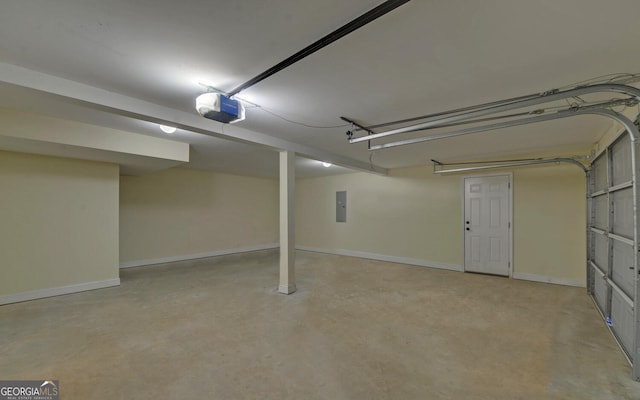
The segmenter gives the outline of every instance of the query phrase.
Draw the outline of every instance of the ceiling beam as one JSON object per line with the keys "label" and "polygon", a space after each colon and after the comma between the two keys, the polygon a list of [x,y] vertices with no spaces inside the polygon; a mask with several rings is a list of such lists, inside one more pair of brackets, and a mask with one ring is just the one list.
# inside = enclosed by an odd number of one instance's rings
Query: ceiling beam
{"label": "ceiling beam", "polygon": [[0,82],[6,83],[55,95],[81,103],[86,106],[119,115],[160,124],[170,125],[190,131],[232,141],[257,145],[278,151],[291,151],[302,156],[365,172],[387,175],[387,169],[362,161],[340,155],[327,151],[277,138],[269,135],[206,119],[198,115],[189,113],[69,80],[5,63],[0,62]]}

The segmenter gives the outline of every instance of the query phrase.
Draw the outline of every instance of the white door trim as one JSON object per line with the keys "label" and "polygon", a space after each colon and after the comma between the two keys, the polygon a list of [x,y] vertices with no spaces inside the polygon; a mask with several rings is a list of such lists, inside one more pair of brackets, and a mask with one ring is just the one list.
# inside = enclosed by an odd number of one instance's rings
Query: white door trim
{"label": "white door trim", "polygon": [[510,189],[508,196],[508,212],[510,224],[510,227],[508,235],[509,247],[509,278],[513,278],[514,267],[513,252],[513,233],[514,229],[513,216],[513,193],[514,189],[513,180],[513,172],[501,172],[503,173],[481,174],[475,174],[463,175],[461,178],[461,214],[460,227],[462,238],[461,242],[462,266],[463,271],[465,271],[465,261],[466,255],[465,250],[465,195],[465,179],[470,178],[476,178],[500,176],[508,176]]}

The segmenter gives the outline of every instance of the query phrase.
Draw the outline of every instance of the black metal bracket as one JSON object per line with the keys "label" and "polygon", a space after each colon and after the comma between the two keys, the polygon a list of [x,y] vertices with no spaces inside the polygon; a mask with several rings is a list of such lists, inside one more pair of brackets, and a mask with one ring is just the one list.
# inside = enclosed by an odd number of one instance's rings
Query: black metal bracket
{"label": "black metal bracket", "polygon": [[[340,119],[351,124],[356,127],[367,132],[367,135],[371,135],[375,133],[368,128],[348,118],[341,116]],[[353,130],[350,130],[346,132],[348,139],[351,140],[353,136]],[[371,140],[367,141],[369,151],[370,150],[371,150]]]}

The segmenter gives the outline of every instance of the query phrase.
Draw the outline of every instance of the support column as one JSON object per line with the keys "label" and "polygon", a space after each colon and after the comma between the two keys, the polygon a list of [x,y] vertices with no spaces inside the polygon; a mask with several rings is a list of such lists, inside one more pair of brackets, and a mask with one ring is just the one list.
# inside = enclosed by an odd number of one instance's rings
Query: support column
{"label": "support column", "polygon": [[279,177],[280,185],[280,213],[279,217],[280,223],[280,274],[278,292],[285,294],[290,294],[296,291],[295,280],[295,203],[295,162],[296,154],[291,151],[280,151],[279,157],[280,163]]}

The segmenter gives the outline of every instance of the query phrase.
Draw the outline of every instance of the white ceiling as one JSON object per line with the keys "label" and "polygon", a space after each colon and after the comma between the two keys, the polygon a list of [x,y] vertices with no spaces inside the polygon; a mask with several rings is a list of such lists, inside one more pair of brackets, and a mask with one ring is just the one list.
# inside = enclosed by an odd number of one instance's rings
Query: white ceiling
{"label": "white ceiling", "polygon": [[[344,125],[340,115],[370,124],[416,116],[551,89],[605,74],[640,71],[637,26],[640,4],[637,0],[482,0],[458,0],[438,1],[414,0],[238,95],[262,107],[247,109],[247,119],[236,126],[387,168],[426,164],[430,158],[448,161],[552,152],[563,155],[588,149],[611,124],[604,118],[587,116],[432,142],[369,153],[365,143],[348,145],[345,127],[311,128],[288,122],[270,113],[305,124],[325,127]],[[377,1],[243,0],[226,1],[118,0],[4,0],[0,6],[0,61],[195,115],[194,98],[205,90],[200,82],[228,91],[381,3]],[[140,133],[166,137],[154,124],[100,108],[13,85],[0,84],[0,106],[29,110]],[[181,130],[170,137],[192,144],[192,167],[261,176],[277,175],[277,153],[269,149]],[[309,176],[347,171],[338,167],[324,168],[318,163],[300,159],[298,175]]]}

